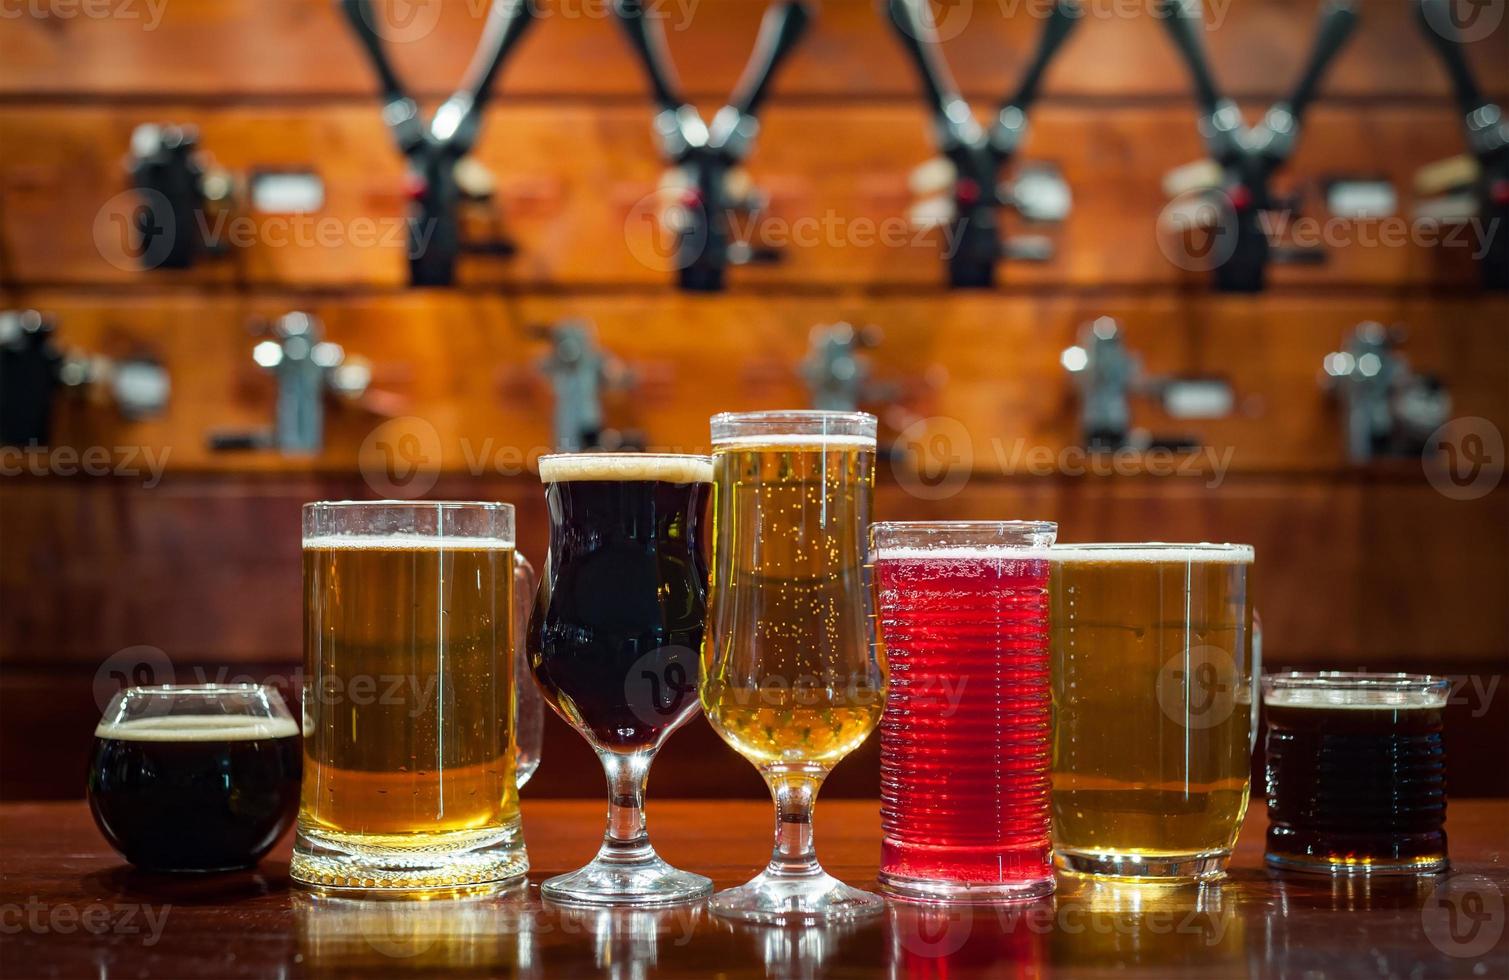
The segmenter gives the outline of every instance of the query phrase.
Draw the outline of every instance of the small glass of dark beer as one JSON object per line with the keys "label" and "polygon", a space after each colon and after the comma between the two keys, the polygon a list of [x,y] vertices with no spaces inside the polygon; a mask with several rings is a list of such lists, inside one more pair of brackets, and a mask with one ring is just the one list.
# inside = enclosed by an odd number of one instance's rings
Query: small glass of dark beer
{"label": "small glass of dark beer", "polygon": [[1269,821],[1265,859],[1269,865],[1284,869],[1344,875],[1430,874],[1447,869],[1442,713],[1449,693],[1449,680],[1423,675],[1322,672],[1282,674],[1263,678],[1264,702],[1267,717],[1266,774]]}
{"label": "small glass of dark beer", "polygon": [[276,689],[258,684],[209,684],[126,688],[115,695],[96,729],[87,793],[94,820],[110,845],[135,866],[152,871],[227,871],[255,865],[292,825],[298,806],[301,766],[299,729]]}

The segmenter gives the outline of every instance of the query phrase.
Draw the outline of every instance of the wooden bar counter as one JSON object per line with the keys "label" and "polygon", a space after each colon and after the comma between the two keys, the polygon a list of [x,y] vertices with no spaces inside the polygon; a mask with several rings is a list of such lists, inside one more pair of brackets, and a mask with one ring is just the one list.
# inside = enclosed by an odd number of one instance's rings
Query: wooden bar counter
{"label": "wooden bar counter", "polygon": [[[604,807],[599,802],[525,800],[524,815],[532,867],[528,890],[465,900],[375,901],[321,899],[289,886],[287,840],[254,871],[202,877],[171,877],[135,872],[106,847],[82,802],[0,805],[0,975],[9,978],[404,976],[822,977],[925,976],[1221,978],[1508,977],[1509,801],[1455,800],[1447,823],[1454,869],[1442,877],[1352,881],[1268,872],[1260,860],[1266,818],[1260,806],[1250,812],[1228,880],[1203,887],[1140,886],[1063,879],[1054,899],[1001,909],[924,908],[892,904],[883,915],[860,923],[807,929],[750,926],[717,920],[703,909],[582,911],[542,905],[536,884],[589,859],[601,834]],[[652,838],[671,863],[709,874],[720,888],[747,880],[767,858],[772,811],[767,802],[658,801],[650,799]],[[827,869],[855,884],[874,885],[880,825],[874,801],[820,802],[816,838]]]}

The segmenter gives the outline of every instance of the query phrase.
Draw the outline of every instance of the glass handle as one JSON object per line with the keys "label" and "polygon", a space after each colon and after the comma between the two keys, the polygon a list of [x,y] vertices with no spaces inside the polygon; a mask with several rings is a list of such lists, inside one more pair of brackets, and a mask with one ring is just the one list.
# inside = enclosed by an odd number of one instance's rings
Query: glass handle
{"label": "glass handle", "polygon": [[537,576],[532,566],[521,553],[516,552],[512,596],[513,610],[512,660],[514,667],[516,762],[516,783],[521,788],[526,784],[539,766],[541,755],[544,705],[529,663],[526,637],[530,613],[537,586]]}
{"label": "glass handle", "polygon": [[1261,618],[1255,608],[1253,614],[1252,660],[1250,667],[1250,680],[1251,714],[1249,744],[1249,755],[1256,750],[1261,703],[1262,649],[1262,631]]}

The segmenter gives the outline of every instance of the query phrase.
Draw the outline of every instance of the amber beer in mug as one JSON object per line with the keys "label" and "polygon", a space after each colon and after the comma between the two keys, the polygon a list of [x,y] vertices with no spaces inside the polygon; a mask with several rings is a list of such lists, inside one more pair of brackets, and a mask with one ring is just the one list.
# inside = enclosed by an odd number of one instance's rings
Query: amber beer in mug
{"label": "amber beer in mug", "polygon": [[516,606],[513,508],[506,504],[434,502],[343,502],[307,504],[304,513],[305,655],[303,784],[291,876],[299,882],[329,888],[422,889],[480,886],[517,877],[526,870],[514,769],[514,676]]}
{"label": "amber beer in mug", "polygon": [[1067,871],[1134,878],[1197,879],[1223,875],[1248,805],[1258,659],[1249,586],[1254,550],[1245,545],[1157,544],[1060,545],[1051,549],[1052,690],[1055,728],[1052,770],[1053,841],[1058,865]]}

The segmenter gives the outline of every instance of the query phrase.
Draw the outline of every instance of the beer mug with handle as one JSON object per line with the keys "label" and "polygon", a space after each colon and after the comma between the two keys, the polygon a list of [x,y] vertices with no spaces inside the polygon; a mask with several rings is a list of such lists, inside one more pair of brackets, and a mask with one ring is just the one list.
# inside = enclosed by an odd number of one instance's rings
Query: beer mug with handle
{"label": "beer mug with handle", "polygon": [[530,594],[531,572],[516,556],[512,505],[486,502],[380,501],[309,503],[303,513],[305,603],[304,770],[291,877],[319,889],[470,890],[516,879],[528,869],[518,808],[515,700],[521,596]]}

